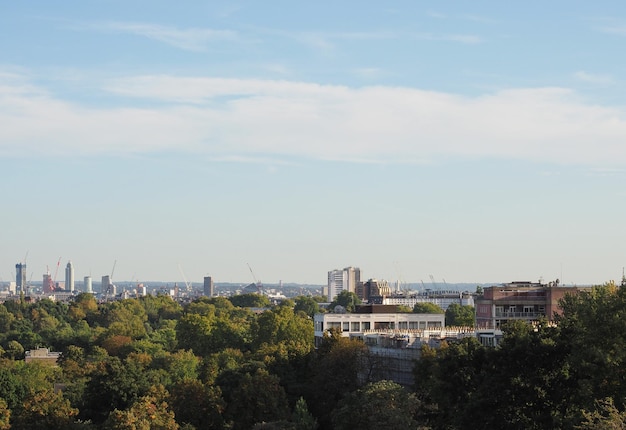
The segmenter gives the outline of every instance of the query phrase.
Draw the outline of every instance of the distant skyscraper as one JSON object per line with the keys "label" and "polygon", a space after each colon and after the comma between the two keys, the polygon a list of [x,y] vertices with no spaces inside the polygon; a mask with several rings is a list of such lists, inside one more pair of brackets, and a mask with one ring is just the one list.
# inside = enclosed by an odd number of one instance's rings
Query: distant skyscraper
{"label": "distant skyscraper", "polygon": [[108,275],[104,275],[106,276],[102,276],[101,287],[101,293],[110,295],[112,292],[112,288],[113,286],[111,282],[111,277]]}
{"label": "distant skyscraper", "polygon": [[73,292],[75,288],[74,273],[74,269],[71,261],[69,261],[66,266],[65,273],[65,289]]}
{"label": "distant skyscraper", "polygon": [[17,292],[22,292],[26,293],[26,264],[24,263],[19,263],[15,265],[16,271],[16,282]]}
{"label": "distant skyscraper", "polygon": [[348,267],[341,270],[333,270],[328,272],[328,300],[331,301],[344,290],[351,292],[356,293],[356,287],[360,282],[360,269],[356,267]]}
{"label": "distant skyscraper", "polygon": [[206,296],[211,297],[214,295],[214,285],[212,279],[213,278],[209,276],[205,276],[204,279],[204,288],[203,288],[205,297]]}
{"label": "distant skyscraper", "polygon": [[84,279],[84,292],[89,293],[93,293],[92,278],[91,276],[85,276]]}

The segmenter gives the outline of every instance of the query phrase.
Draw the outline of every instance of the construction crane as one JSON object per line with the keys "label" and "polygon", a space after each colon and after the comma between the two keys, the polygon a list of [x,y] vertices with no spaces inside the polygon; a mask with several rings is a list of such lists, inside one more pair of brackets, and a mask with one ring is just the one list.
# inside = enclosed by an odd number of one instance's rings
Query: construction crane
{"label": "construction crane", "polygon": [[260,280],[257,280],[257,279],[249,263],[246,263],[249,269],[255,284],[259,292],[260,293],[262,289],[262,284]]}
{"label": "construction crane", "polygon": [[188,292],[192,290],[192,285],[188,282],[186,277],[182,269],[180,264],[178,264],[178,267],[181,274],[185,283]]}
{"label": "construction crane", "polygon": [[428,276],[430,277],[433,287],[433,289],[436,290],[437,288],[437,286],[434,278],[432,274]]}
{"label": "construction crane", "polygon": [[112,284],[113,281],[113,276],[115,269],[117,260],[114,260],[114,262],[110,276],[110,280]]}
{"label": "construction crane", "polygon": [[55,273],[53,279],[53,283],[55,290],[56,288],[56,279],[58,274],[59,266],[60,268],[61,257],[59,257],[56,268]]}

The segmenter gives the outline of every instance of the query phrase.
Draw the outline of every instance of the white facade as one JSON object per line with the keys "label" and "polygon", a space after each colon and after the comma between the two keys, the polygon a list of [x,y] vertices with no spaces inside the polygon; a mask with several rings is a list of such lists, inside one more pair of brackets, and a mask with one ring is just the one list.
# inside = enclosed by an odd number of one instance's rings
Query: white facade
{"label": "white facade", "polygon": [[332,270],[328,272],[328,301],[331,301],[344,290],[351,292],[356,293],[356,287],[360,280],[360,269],[356,267],[347,267],[341,270]]}
{"label": "white facade", "polygon": [[93,293],[92,278],[91,276],[85,276],[84,279],[84,292],[89,293]]}
{"label": "white facade", "polygon": [[75,287],[74,269],[73,265],[71,261],[69,261],[66,266],[65,273],[65,289],[66,289],[72,292],[74,291]]}
{"label": "white facade", "polygon": [[315,338],[322,338],[325,331],[331,329],[336,328],[340,329],[343,337],[350,337],[361,336],[368,332],[385,331],[397,332],[436,329],[445,327],[445,314],[425,314],[403,313],[344,313],[346,314],[325,313],[314,315]]}
{"label": "white facade", "polygon": [[445,312],[449,306],[454,303],[464,306],[474,306],[474,297],[470,294],[456,293],[458,294],[423,295],[396,295],[383,298],[382,304],[389,305],[401,305],[413,308],[418,303],[432,303],[440,307],[441,307]]}

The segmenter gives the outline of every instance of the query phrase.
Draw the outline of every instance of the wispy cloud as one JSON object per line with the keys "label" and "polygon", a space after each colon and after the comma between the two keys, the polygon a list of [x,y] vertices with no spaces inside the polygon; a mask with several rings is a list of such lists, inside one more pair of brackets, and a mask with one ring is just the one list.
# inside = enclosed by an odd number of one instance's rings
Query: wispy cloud
{"label": "wispy cloud", "polygon": [[237,33],[229,30],[217,30],[202,28],[198,28],[180,29],[173,27],[147,23],[119,22],[111,22],[97,25],[97,28],[104,30],[133,34],[162,42],[167,44],[185,50],[194,51],[204,51],[211,43],[224,40],[235,40],[237,37]]}
{"label": "wispy cloud", "polygon": [[609,85],[614,83],[614,79],[610,75],[604,74],[591,73],[584,71],[579,71],[574,74],[575,78],[583,82],[594,84]]}
{"label": "wispy cloud", "polygon": [[557,163],[609,167],[626,165],[626,112],[620,108],[586,104],[573,91],[562,88],[521,88],[489,93],[475,97],[403,87],[369,86],[358,88],[289,81],[165,76],[138,76],[112,81],[106,88],[112,96],[123,95],[123,107],[96,108],[56,98],[42,88],[12,78],[0,79],[0,154],[98,154],[102,153],[121,154],[151,151],[181,151],[202,154],[216,160],[275,160],[301,158],[386,163],[421,163],[453,157],[520,159]]}
{"label": "wispy cloud", "polygon": [[437,33],[416,33],[411,36],[417,39],[422,40],[441,41],[456,42],[464,44],[478,44],[483,42],[482,38],[478,36],[469,34]]}
{"label": "wispy cloud", "polygon": [[598,28],[601,32],[623,36],[626,36],[626,25],[622,24],[608,24]]}

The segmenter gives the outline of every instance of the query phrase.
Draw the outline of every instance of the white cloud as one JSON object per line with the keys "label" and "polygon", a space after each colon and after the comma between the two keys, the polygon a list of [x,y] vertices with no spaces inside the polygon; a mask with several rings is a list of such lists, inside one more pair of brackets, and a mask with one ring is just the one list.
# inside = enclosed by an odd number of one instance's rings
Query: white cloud
{"label": "white cloud", "polygon": [[107,91],[124,96],[125,107],[96,108],[53,97],[46,91],[12,79],[0,80],[0,154],[126,153],[163,150],[195,152],[216,160],[285,159],[292,157],[386,163],[422,163],[447,157],[511,158],[610,167],[626,164],[626,112],[619,108],[586,104],[571,90],[560,88],[513,89],[472,97],[410,88],[375,86],[354,88],[298,82],[195,77],[137,76],[110,82]]}
{"label": "white cloud", "polygon": [[604,74],[600,74],[590,73],[583,71],[579,71],[574,74],[575,78],[583,82],[594,84],[605,85],[609,85],[614,83],[614,79],[610,75]]}
{"label": "white cloud", "polygon": [[113,22],[101,25],[98,27],[111,31],[129,33],[145,37],[165,43],[184,50],[197,51],[204,51],[210,43],[222,40],[234,40],[237,36],[235,32],[227,30],[217,30],[201,28],[178,29],[173,27],[144,23]]}

